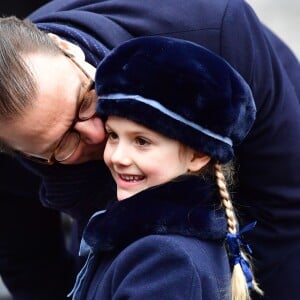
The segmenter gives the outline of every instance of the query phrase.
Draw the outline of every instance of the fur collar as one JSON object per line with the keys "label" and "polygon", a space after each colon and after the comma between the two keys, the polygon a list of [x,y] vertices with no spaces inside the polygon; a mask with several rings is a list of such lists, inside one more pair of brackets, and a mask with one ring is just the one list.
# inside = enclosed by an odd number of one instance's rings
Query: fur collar
{"label": "fur collar", "polygon": [[123,201],[115,201],[109,205],[108,209],[102,214],[96,213],[90,220],[85,230],[83,238],[85,242],[89,245],[94,253],[121,250],[131,243],[140,238],[147,235],[158,234],[177,234],[196,237],[200,239],[221,240],[225,239],[227,224],[223,209],[220,205],[218,193],[214,184],[206,181],[202,178],[198,176],[181,176],[171,182],[145,190]]}

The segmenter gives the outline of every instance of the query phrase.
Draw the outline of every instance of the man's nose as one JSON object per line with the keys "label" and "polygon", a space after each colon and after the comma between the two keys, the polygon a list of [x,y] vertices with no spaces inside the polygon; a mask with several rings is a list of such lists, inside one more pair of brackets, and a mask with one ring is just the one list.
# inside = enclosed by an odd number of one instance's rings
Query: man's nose
{"label": "man's nose", "polygon": [[75,129],[79,132],[81,137],[81,141],[85,143],[86,144],[97,144],[102,143],[105,139],[105,132],[102,120],[96,116],[86,121],[77,122],[74,128]]}

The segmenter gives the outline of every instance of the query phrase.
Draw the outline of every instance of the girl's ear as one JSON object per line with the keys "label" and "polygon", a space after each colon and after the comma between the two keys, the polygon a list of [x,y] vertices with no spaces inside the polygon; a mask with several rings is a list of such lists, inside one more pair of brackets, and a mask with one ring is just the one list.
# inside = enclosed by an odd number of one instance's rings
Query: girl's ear
{"label": "girl's ear", "polygon": [[81,48],[78,46],[61,38],[57,35],[52,33],[48,33],[48,35],[57,46],[65,53],[66,53],[76,59],[83,61],[85,60],[85,55]]}
{"label": "girl's ear", "polygon": [[189,162],[188,165],[188,171],[192,172],[196,172],[200,170],[206,165],[208,164],[211,159],[211,157],[205,154],[198,152],[194,151],[192,157]]}

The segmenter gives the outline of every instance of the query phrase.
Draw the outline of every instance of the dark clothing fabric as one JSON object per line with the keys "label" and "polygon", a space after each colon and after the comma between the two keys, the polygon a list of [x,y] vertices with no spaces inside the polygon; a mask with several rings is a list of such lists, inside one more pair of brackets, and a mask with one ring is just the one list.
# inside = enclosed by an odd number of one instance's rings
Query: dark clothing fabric
{"label": "dark clothing fabric", "polygon": [[196,176],[186,176],[177,178],[172,181],[162,185],[148,189],[122,201],[114,201],[107,210],[96,213],[89,222],[84,232],[82,249],[89,255],[88,261],[78,277],[73,296],[74,300],[93,299],[146,299],[208,299],[222,300],[230,299],[230,272],[229,263],[224,244],[227,231],[227,223],[218,193],[213,183]]}
{"label": "dark clothing fabric", "polygon": [[89,34],[81,30],[71,27],[67,25],[47,23],[38,23],[38,27],[42,30],[46,32],[54,32],[62,38],[66,39],[71,42],[79,46],[84,51],[86,60],[95,66],[98,64],[109,51],[105,46]]}
{"label": "dark clothing fabric", "polygon": [[0,271],[1,277],[11,293],[14,300],[65,300],[75,278],[74,261],[72,257],[65,247],[65,238],[63,234],[61,215],[56,211],[44,208],[39,200],[38,189],[40,182],[39,178],[31,173],[19,164],[17,160],[1,153],[0,158],[0,191],[1,195],[0,206],[1,215],[0,220]]}
{"label": "dark clothing fabric", "polygon": [[109,171],[105,166],[103,161],[92,161],[84,164],[76,165],[66,165],[56,164],[50,167],[46,165],[37,165],[30,161],[20,159],[21,164],[38,176],[43,176],[43,181],[40,188],[39,196],[43,206],[63,212],[76,221],[79,230],[78,237],[80,241],[83,228],[91,216],[95,211],[103,208],[106,204],[108,199],[113,199],[115,185],[112,179]]}
{"label": "dark clothing fabric", "polygon": [[[121,0],[93,1],[78,0],[54,0],[31,15],[30,19],[37,23],[66,25],[87,33],[109,49],[130,38],[143,35],[162,35],[185,39],[201,44],[227,59],[242,75],[252,88],[258,111],[256,123],[248,138],[236,151],[238,165],[238,187],[234,194],[239,214],[245,223],[257,220],[257,226],[248,236],[257,264],[258,278],[265,293],[265,299],[297,299],[300,293],[298,281],[297,268],[300,264],[300,177],[298,173],[298,163],[300,159],[300,109],[299,105],[300,91],[300,70],[298,61],[284,44],[258,21],[254,13],[244,1],[238,0],[169,0],[159,1]],[[98,174],[92,166],[91,175],[88,166],[59,167],[60,172],[51,172],[50,168],[43,170],[36,168],[36,172],[44,177],[41,197],[44,205],[63,210],[74,216],[80,216],[83,222],[88,219],[95,208],[101,208],[104,197],[100,195],[107,188],[101,178],[98,182],[94,176]],[[4,175],[10,170],[0,168]]]}

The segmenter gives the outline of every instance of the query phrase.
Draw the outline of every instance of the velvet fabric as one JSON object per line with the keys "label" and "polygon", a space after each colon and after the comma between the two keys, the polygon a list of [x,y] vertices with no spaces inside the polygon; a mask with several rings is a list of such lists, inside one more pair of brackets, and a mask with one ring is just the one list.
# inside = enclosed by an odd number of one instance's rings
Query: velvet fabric
{"label": "velvet fabric", "polygon": [[227,224],[223,208],[221,208],[218,192],[212,183],[206,182],[197,176],[182,176],[164,185],[151,188],[146,192],[142,192],[124,200],[126,201],[115,201],[109,205],[108,210],[102,215],[97,218],[91,219],[84,233],[84,239],[90,246],[94,252],[102,252],[120,250],[137,239],[143,236],[153,234],[168,234],[172,233],[188,236],[193,236],[202,239],[222,240],[226,236],[227,230]]}
{"label": "velvet fabric", "polygon": [[97,68],[95,86],[99,99],[97,113],[104,118],[109,115],[115,115],[127,118],[179,141],[223,163],[227,162],[233,158],[233,146],[241,143],[254,123],[256,110],[251,91],[244,79],[222,58],[204,47],[187,41],[165,37],[139,37],[122,44],[105,57]]}
{"label": "velvet fabric", "polygon": [[224,241],[227,231],[227,223],[215,184],[198,176],[181,176],[167,183],[145,190],[122,201],[115,201],[108,205],[107,210],[98,212],[91,218],[85,230],[81,249],[83,255],[89,255],[85,266],[79,274],[73,292],[73,299],[77,300],[90,299],[100,299],[104,300],[117,299],[207,299],[218,299],[222,300],[230,299],[230,268],[224,245]]}
{"label": "velvet fabric", "polygon": [[[296,162],[300,161],[300,111],[299,107],[300,87],[300,72],[299,61],[280,39],[266,27],[262,25],[249,5],[244,0],[170,0],[158,1],[124,0],[89,1],[83,0],[53,0],[29,17],[36,24],[57,24],[87,33],[110,49],[133,37],[162,35],[189,40],[206,47],[225,58],[243,77],[251,87],[257,109],[257,116],[254,126],[242,144],[235,150],[239,167],[237,171],[238,184],[234,194],[234,199],[243,223],[247,224],[257,220],[256,229],[246,235],[252,247],[258,279],[265,293],[264,300],[297,299],[300,293],[298,270],[300,263],[300,184],[299,167]],[[43,264],[37,264],[36,255],[29,256],[25,253],[35,253],[37,248],[44,248],[49,253],[58,253],[52,240],[45,238],[41,241],[38,237],[43,227],[54,228],[53,224],[47,218],[47,226],[41,223],[35,210],[25,204],[28,200],[23,193],[22,185],[26,181],[26,189],[36,196],[37,187],[27,173],[19,172],[14,163],[9,160],[6,165],[1,162],[1,203],[1,248],[0,269],[1,275],[13,294],[15,300],[59,299],[54,281],[67,269],[58,257],[57,275],[52,271],[54,263],[49,264],[48,256],[41,253],[45,260]],[[45,206],[60,210],[63,202],[63,211],[76,217],[80,215],[81,220],[90,218],[90,211],[87,206],[102,208],[102,194],[108,184],[103,182],[100,169],[88,166],[59,166],[54,170],[35,165],[35,171],[42,177],[43,189],[40,197]],[[14,209],[22,206],[22,227],[31,241],[15,245],[19,239],[19,231],[7,226],[15,216]],[[42,276],[44,285],[38,284],[43,292],[39,293],[34,289],[25,286],[34,286]],[[9,212],[3,203],[8,203],[12,206]],[[54,33],[61,34],[55,26],[51,29]],[[66,32],[64,39],[74,39]],[[24,285],[24,277],[30,284]],[[31,201],[38,206],[35,198]],[[46,283],[50,283],[49,288],[45,288]],[[13,270],[6,266],[15,266]],[[253,295],[255,300],[261,297]]]}

